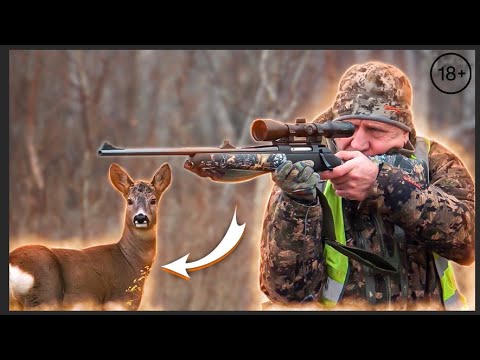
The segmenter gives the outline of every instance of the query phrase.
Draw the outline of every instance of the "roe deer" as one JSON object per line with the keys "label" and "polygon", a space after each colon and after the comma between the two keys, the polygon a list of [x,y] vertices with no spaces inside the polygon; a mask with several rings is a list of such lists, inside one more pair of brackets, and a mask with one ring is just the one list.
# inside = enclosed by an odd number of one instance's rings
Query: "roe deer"
{"label": "roe deer", "polygon": [[123,235],[117,243],[95,246],[80,250],[52,248],[40,245],[26,245],[13,250],[9,255],[9,272],[10,306],[27,310],[66,310],[70,309],[103,310],[116,309],[137,310],[140,305],[143,288],[143,282],[154,260],[156,249],[156,229],[158,204],[163,193],[171,182],[171,169],[166,162],[157,170],[151,182],[139,181],[132,181],[129,175],[118,164],[111,164],[109,171],[110,182],[121,193],[127,202]]}

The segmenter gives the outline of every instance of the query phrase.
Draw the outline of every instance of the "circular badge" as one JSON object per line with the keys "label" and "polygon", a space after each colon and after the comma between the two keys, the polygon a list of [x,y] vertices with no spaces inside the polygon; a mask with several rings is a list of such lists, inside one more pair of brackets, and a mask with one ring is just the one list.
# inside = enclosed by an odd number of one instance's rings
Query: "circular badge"
{"label": "circular badge", "polygon": [[440,91],[446,94],[455,94],[461,92],[469,85],[472,76],[471,71],[471,67],[467,60],[462,55],[455,53],[446,53],[439,56],[433,63],[431,67],[430,74],[431,80],[434,86]]}

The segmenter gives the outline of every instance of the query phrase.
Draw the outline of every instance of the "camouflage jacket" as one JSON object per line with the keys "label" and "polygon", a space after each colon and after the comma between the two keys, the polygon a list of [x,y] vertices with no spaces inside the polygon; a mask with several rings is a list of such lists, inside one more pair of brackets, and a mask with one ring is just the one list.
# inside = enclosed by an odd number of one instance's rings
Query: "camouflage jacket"
{"label": "camouflage jacket", "polygon": [[[454,154],[438,143],[432,142],[429,155],[430,185],[422,190],[417,184],[404,181],[404,171],[385,162],[381,167],[375,183],[368,197],[359,208],[359,202],[343,199],[345,228],[347,245],[359,247],[381,254],[380,236],[387,249],[393,240],[394,224],[405,231],[405,242],[400,245],[400,257],[408,279],[407,302],[409,309],[426,302],[429,308],[441,308],[441,290],[432,255],[432,251],[459,264],[468,265],[474,261],[474,182],[463,164]],[[308,299],[319,299],[327,274],[323,253],[324,246],[321,239],[323,211],[320,205],[308,206],[299,203],[286,196],[278,187],[274,186],[265,214],[261,246],[260,287],[272,302],[286,304],[302,302]],[[373,281],[375,304],[385,303],[387,293],[392,303],[400,302],[401,295],[400,286],[395,282],[386,284],[385,277],[371,273],[355,260],[349,259],[350,272],[345,286],[341,304],[366,304],[366,281]],[[383,221],[382,227],[375,226],[375,213],[379,214]]]}

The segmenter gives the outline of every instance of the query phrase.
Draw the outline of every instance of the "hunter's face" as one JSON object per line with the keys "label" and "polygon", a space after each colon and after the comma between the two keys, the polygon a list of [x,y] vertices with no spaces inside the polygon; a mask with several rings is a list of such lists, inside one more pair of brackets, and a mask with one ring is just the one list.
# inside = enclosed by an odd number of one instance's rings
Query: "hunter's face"
{"label": "hunter's face", "polygon": [[370,120],[348,119],[347,121],[352,123],[355,127],[355,131],[352,137],[346,138],[336,138],[335,141],[339,150],[356,151],[361,151],[364,155],[369,156],[384,154],[393,148],[402,149],[408,138],[408,132],[393,125],[387,124],[381,122]]}

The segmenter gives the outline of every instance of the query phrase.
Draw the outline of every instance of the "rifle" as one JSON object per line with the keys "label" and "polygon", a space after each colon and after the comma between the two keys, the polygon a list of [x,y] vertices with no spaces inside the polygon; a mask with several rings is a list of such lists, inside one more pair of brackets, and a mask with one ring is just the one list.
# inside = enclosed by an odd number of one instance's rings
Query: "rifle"
{"label": "rifle", "polygon": [[255,119],[251,126],[251,135],[257,141],[272,141],[271,145],[252,146],[236,148],[227,141],[220,147],[154,148],[118,148],[105,141],[98,151],[98,156],[150,156],[173,155],[188,155],[189,159],[185,163],[186,169],[225,169],[248,170],[255,172],[259,175],[273,171],[283,162],[289,160],[293,162],[304,160],[312,160],[314,164],[313,169],[318,172],[332,169],[343,162],[333,154],[328,147],[322,144],[322,137],[328,138],[349,137],[354,134],[354,124],[346,122],[306,123],[306,118],[297,118],[294,123],[285,123],[270,119]]}
{"label": "rifle", "polygon": [[[98,156],[148,156],[171,155],[189,155],[184,167],[201,176],[210,176],[213,180],[226,181],[243,181],[275,170],[279,165],[288,160],[294,162],[302,160],[312,160],[314,164],[313,169],[317,172],[331,170],[343,162],[333,154],[327,146],[322,144],[322,137],[329,138],[349,137],[353,135],[355,129],[353,124],[349,122],[306,123],[305,118],[297,118],[294,124],[281,122],[270,119],[256,119],[251,125],[251,134],[256,141],[271,141],[273,145],[236,148],[226,141],[220,148],[199,147],[185,148],[117,148],[106,141],[98,151]],[[331,211],[325,196],[319,196],[326,217],[325,228],[326,243],[344,255],[354,259],[384,275],[398,275],[398,269],[380,256],[365,250],[336,243]],[[224,179],[224,172],[218,176],[217,170],[229,170],[230,179]],[[230,174],[238,170],[243,171],[247,170],[248,175]],[[195,171],[199,169],[207,170],[206,173]],[[213,173],[207,171],[213,169]]]}

